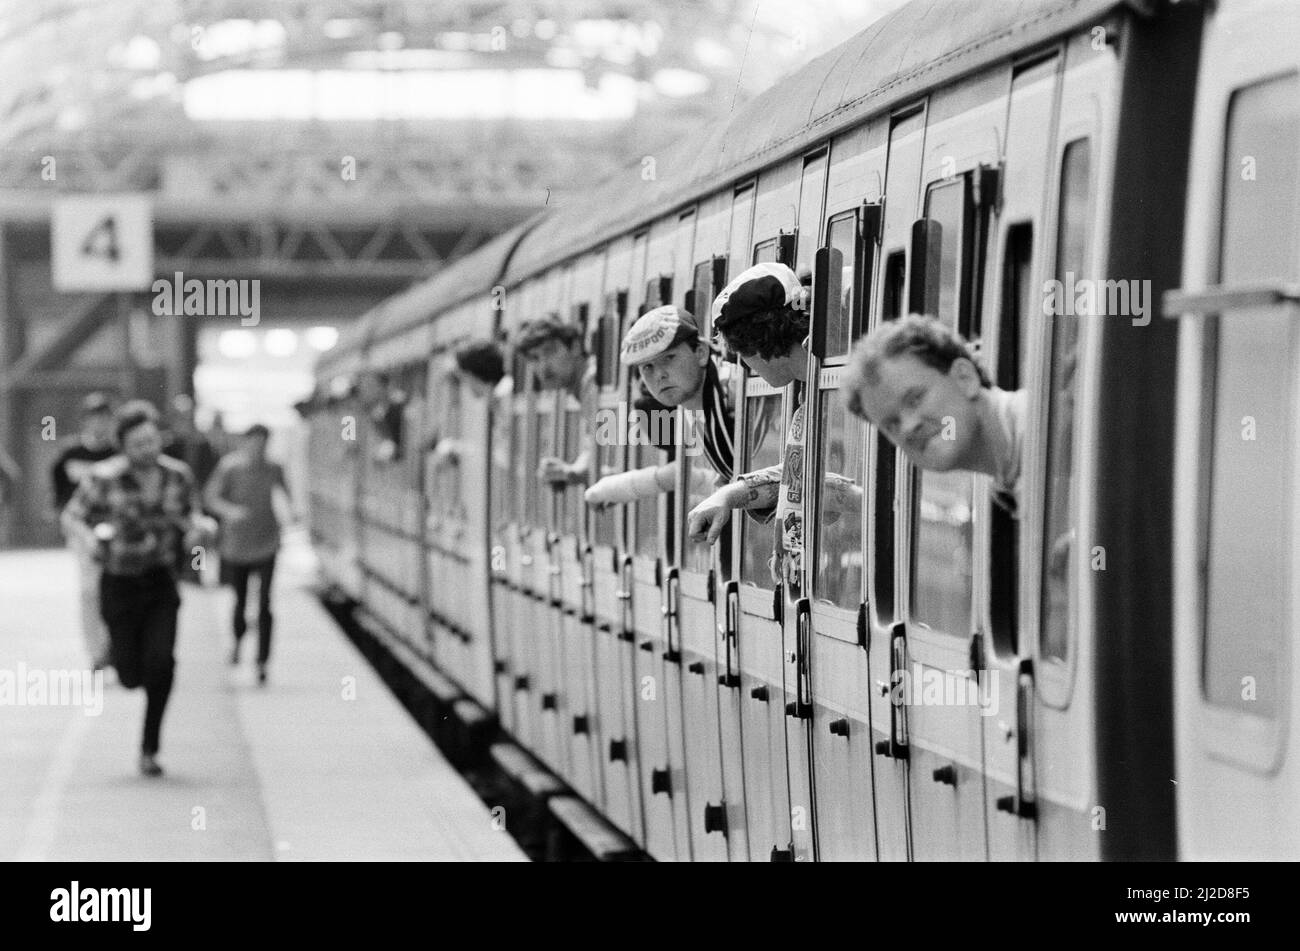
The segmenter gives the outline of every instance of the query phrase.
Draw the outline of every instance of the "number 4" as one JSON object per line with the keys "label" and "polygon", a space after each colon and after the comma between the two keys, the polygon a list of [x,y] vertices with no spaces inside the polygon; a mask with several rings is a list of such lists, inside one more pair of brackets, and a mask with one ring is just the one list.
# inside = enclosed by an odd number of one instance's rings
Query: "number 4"
{"label": "number 4", "polygon": [[82,254],[88,257],[102,256],[108,260],[116,263],[120,256],[116,233],[115,220],[113,216],[109,215],[102,219],[87,235],[80,249]]}

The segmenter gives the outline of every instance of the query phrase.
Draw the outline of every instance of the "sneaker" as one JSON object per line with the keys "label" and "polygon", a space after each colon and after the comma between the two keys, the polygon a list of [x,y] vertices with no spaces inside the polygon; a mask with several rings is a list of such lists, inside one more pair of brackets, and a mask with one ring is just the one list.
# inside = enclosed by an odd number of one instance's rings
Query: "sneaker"
{"label": "sneaker", "polygon": [[267,665],[264,663],[258,663],[257,668],[257,677],[259,685],[265,685],[267,678]]}
{"label": "sneaker", "polygon": [[139,764],[140,772],[147,777],[160,777],[163,773],[163,769],[157,762],[155,755],[147,753],[142,753],[140,757]]}

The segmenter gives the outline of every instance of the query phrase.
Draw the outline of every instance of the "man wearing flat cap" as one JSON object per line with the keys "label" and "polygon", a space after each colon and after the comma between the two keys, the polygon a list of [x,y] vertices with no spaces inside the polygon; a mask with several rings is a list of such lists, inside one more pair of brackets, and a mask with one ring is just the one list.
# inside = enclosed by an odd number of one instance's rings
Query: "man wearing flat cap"
{"label": "man wearing flat cap", "polygon": [[[685,439],[687,433],[699,440],[699,449],[722,481],[730,481],[734,470],[732,435],[734,416],[730,366],[717,362],[707,342],[700,338],[697,320],[686,310],[666,304],[647,312],[632,325],[624,339],[619,358],[625,366],[636,368],[646,389],[662,406],[682,408],[676,422]],[[672,490],[676,476],[676,462],[605,477],[586,491],[587,503],[599,505],[632,501]],[[700,423],[688,429],[682,419],[687,412]],[[600,429],[596,440],[603,440]]]}
{"label": "man wearing flat cap", "polygon": [[[727,348],[770,385],[779,387],[807,379],[809,319],[806,290],[791,268],[781,264],[761,263],[742,272],[723,289],[713,303],[713,322]],[[804,406],[797,407],[787,430],[782,464],[743,475],[715,492],[688,513],[688,532],[694,540],[714,543],[728,523],[732,509],[743,509],[760,521],[780,520],[782,543],[779,553],[791,569],[798,568],[803,549],[803,474],[805,431]]]}

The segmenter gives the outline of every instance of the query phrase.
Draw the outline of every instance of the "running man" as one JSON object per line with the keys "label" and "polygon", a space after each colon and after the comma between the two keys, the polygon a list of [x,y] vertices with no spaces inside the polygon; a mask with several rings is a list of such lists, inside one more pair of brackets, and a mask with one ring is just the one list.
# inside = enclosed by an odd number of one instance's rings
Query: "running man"
{"label": "running man", "polygon": [[112,663],[124,688],[145,687],[146,709],[139,767],[144,776],[163,775],[157,760],[162,722],[174,679],[174,648],[180,600],[175,574],[179,550],[187,550],[214,527],[201,512],[193,478],[187,464],[163,455],[158,413],[150,403],[136,399],[120,407],[115,418],[115,436],[121,453],[93,466],[65,508],[65,525],[80,533],[85,544],[94,544],[103,567],[100,588],[100,611],[109,632]]}

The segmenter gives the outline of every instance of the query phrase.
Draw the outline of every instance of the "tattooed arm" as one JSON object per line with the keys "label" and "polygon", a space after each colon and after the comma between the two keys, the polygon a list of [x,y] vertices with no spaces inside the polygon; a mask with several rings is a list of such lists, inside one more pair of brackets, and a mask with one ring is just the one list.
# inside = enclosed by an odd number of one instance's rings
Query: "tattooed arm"
{"label": "tattooed arm", "polygon": [[732,509],[744,509],[764,521],[770,518],[777,502],[782,471],[780,466],[773,466],[743,476],[718,490],[694,508],[688,515],[688,532],[694,540],[714,543],[721,534],[727,523]]}

